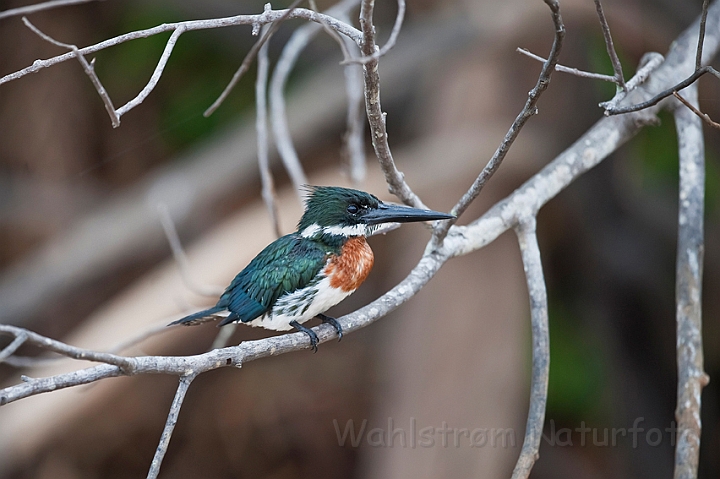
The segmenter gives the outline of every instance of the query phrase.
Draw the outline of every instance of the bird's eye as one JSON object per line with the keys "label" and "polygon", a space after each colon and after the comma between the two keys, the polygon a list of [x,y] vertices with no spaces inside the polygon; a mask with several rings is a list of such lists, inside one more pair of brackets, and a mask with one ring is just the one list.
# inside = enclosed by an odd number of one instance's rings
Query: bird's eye
{"label": "bird's eye", "polygon": [[359,211],[359,209],[358,205],[354,204],[350,204],[347,208],[347,212],[354,215],[355,213],[356,215]]}

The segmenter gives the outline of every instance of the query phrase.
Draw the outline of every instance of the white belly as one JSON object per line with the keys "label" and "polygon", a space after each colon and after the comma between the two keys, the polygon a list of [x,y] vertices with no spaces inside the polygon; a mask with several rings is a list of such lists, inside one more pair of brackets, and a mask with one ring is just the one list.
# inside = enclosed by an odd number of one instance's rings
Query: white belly
{"label": "white belly", "polygon": [[331,287],[329,278],[325,277],[315,284],[279,298],[270,312],[246,324],[271,330],[284,331],[293,329],[289,322],[296,321],[301,324],[328,310],[354,292],[354,290],[346,291]]}

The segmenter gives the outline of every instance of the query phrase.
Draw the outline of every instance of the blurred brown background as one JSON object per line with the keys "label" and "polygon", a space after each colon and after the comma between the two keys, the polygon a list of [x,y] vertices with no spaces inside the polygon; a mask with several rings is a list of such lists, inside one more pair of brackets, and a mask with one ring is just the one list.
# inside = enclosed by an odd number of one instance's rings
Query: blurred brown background
{"label": "blurred brown background", "polygon": [[[156,90],[114,130],[98,97],[76,62],[67,62],[0,86],[0,320],[81,346],[103,350],[212,301],[192,294],[181,280],[160,225],[158,203],[167,206],[186,245],[193,277],[200,284],[225,285],[272,237],[272,228],[260,201],[254,130],[254,68],[209,120],[201,115],[225,86],[255,40],[247,26],[183,34]],[[203,375],[190,387],[160,477],[507,478],[519,453],[527,411],[530,347],[527,295],[515,237],[507,233],[480,252],[449,262],[423,291],[388,317],[338,343],[323,344],[317,355],[301,352]],[[550,299],[551,371],[546,434],[532,477],[671,477],[673,460],[671,434],[676,390],[674,281],[677,216],[677,152],[672,118],[665,114],[660,125],[648,129],[549,203],[539,215],[539,234]],[[547,7],[540,0],[432,1],[409,1],[405,25],[396,48],[380,62],[382,96],[394,156],[411,186],[435,209],[448,210],[491,156],[535,81],[541,64],[513,52],[518,45],[545,56],[554,35]],[[0,478],[134,478],[146,475],[176,386],[174,377],[119,378],[21,401],[0,409]],[[349,184],[339,151],[346,117],[341,56],[333,39],[320,34],[303,55],[287,89],[290,123],[300,158],[314,184]],[[473,220],[557,155],[602,116],[597,103],[613,96],[614,86],[556,73],[549,89],[501,169],[463,220]],[[33,14],[30,20],[56,40],[85,46],[125,32],[172,21],[261,12],[262,2],[109,0]],[[700,477],[720,477],[720,340],[720,169],[717,132],[706,130],[707,180],[704,315],[705,362],[712,381],[703,394],[703,429]],[[608,0],[603,4],[628,78],[645,51],[666,52],[671,42],[700,13],[701,0]],[[371,240],[377,263],[366,285],[330,313],[340,315],[373,300],[402,279],[418,259],[430,233],[417,224]],[[168,35],[161,35],[99,52],[95,68],[117,106],[134,97],[149,78]],[[561,1],[567,36],[560,63],[582,69],[611,73],[592,0]],[[0,21],[0,75],[63,52],[34,36],[16,17]],[[209,349],[217,330],[209,325],[167,332],[130,348],[126,354],[195,354]],[[302,210],[276,155],[272,153],[284,233],[292,230]],[[39,377],[78,366],[61,360],[29,371],[0,365],[0,385],[16,384],[21,373]],[[717,80],[700,81],[702,110],[720,119]],[[387,38],[395,17],[395,2],[377,2],[376,17],[381,44]],[[357,186],[389,199],[367,140],[369,179]],[[290,21],[271,40],[270,57],[274,60],[299,21]],[[412,428],[434,427],[434,445],[410,445]],[[364,432],[357,447],[337,444],[349,421]],[[232,342],[267,336],[268,332],[239,326]],[[611,433],[635,425],[643,428],[634,446],[632,436]],[[461,430],[484,430],[474,444]],[[656,427],[663,434],[659,443],[646,433]],[[445,446],[437,429],[451,429]],[[29,3],[4,1],[1,9]],[[591,427],[583,442],[578,427]]]}

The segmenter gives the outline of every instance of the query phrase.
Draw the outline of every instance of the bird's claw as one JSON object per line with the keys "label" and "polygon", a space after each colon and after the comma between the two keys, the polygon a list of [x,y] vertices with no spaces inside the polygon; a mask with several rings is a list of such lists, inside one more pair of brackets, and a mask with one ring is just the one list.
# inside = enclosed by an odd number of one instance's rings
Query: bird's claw
{"label": "bird's claw", "polygon": [[290,321],[290,325],[297,329],[297,330],[306,334],[309,338],[310,342],[310,346],[314,353],[316,353],[318,349],[317,346],[319,342],[319,338],[312,330],[305,327],[300,324],[296,321]]}
{"label": "bird's claw", "polygon": [[342,340],[343,334],[342,326],[335,318],[322,314],[322,313],[318,315],[322,322],[332,325],[336,331],[338,336],[338,341]]}

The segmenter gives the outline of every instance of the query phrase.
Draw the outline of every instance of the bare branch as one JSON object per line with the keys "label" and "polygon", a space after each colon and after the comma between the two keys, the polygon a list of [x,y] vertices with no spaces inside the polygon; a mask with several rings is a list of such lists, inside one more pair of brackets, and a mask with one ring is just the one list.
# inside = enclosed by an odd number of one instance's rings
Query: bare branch
{"label": "bare branch", "polygon": [[69,49],[79,61],[84,71],[91,81],[103,102],[112,122],[112,126],[116,128],[120,125],[120,118],[106,90],[100,81],[95,72],[92,64],[87,62],[84,56],[79,51],[76,45],[66,44],[58,41],[43,33],[36,27],[24,16],[22,19],[26,26],[43,39],[55,45]]}
{"label": "bare branch", "polygon": [[677,92],[673,92],[673,96],[674,96],[694,113],[710,126],[717,129],[720,129],[720,124],[712,120],[707,114],[702,112],[683,97]]}
{"label": "bare branch", "polygon": [[[0,389],[0,405],[7,404],[27,397],[77,385],[86,384],[110,377],[143,374],[163,374],[186,376],[190,372],[196,375],[222,367],[240,367],[249,361],[303,349],[310,349],[310,341],[305,333],[293,333],[251,341],[193,356],[176,357],[156,356],[123,357],[74,347],[20,328],[0,324],[0,330],[17,336],[27,331],[28,341],[73,358],[109,363],[69,373],[61,374],[47,378],[31,379],[20,384]],[[363,308],[338,319],[345,334],[352,332],[368,325],[390,312],[413,296],[432,278],[451,255],[451,250],[434,250],[425,254],[406,278],[384,295]],[[322,324],[313,328],[321,343],[337,338],[335,328],[327,324]]]}
{"label": "bare branch", "polygon": [[[687,108],[678,108],[674,111],[678,138],[680,171],[679,178],[679,207],[676,282],[677,330],[677,357],[678,377],[676,418],[678,425],[674,475],[674,479],[693,479],[697,477],[700,448],[701,426],[701,390],[710,381],[703,368],[702,314],[702,282],[704,247],[705,156],[701,120]],[[690,103],[697,104],[697,86],[693,85],[686,93]]]}
{"label": "bare branch", "polygon": [[[291,14],[302,0],[295,0],[282,16],[276,21],[271,24],[270,28],[265,31],[257,42],[253,46],[244,59],[241,65],[234,75],[230,82],[226,87],[221,94],[209,108],[204,113],[205,118],[209,116],[219,107],[249,68],[259,51],[279,28],[282,22],[289,18]],[[269,2],[265,6],[265,13],[273,11]]]}
{"label": "bare branch", "polygon": [[659,103],[659,102],[673,94],[673,92],[679,91],[687,87],[695,82],[699,78],[706,73],[710,73],[720,79],[720,72],[708,65],[692,73],[690,76],[669,88],[657,94],[649,100],[633,105],[623,107],[609,108],[605,108],[605,115],[615,115],[643,110]]}
{"label": "bare branch", "polygon": [[698,70],[702,67],[702,55],[706,24],[709,4],[709,0],[704,0],[703,2],[701,18],[700,22],[698,40],[696,58],[695,69]]}
{"label": "bare branch", "polygon": [[10,334],[16,338],[23,337],[25,342],[32,344],[74,359],[105,363],[116,366],[125,371],[132,371],[132,364],[127,358],[108,353],[99,352],[70,346],[64,343],[43,336],[23,328],[7,325],[0,324],[0,333]]}
{"label": "bare branch", "polygon": [[[568,73],[581,77],[601,80],[616,83],[616,79],[614,76],[584,71],[574,68],[572,68],[557,64],[554,69],[559,72]],[[547,60],[539,56],[532,53],[524,48],[517,48],[516,51],[541,62],[546,62]]]}
{"label": "bare branch", "polygon": [[469,189],[452,209],[451,213],[457,217],[453,220],[438,222],[433,235],[435,245],[439,244],[445,237],[449,229],[457,220],[480,193],[485,185],[498,169],[521,130],[529,118],[538,113],[537,103],[541,95],[548,87],[552,73],[555,69],[561,49],[565,33],[565,29],[562,19],[558,2],[554,0],[544,0],[550,8],[555,29],[555,36],[548,60],[544,63],[536,84],[528,94],[528,98],[525,105],[512,124],[493,156],[481,172]]}
{"label": "bare branch", "polygon": [[45,2],[6,10],[0,12],[0,20],[14,16],[27,15],[41,11],[77,4],[86,3],[95,0],[53,0]]}
{"label": "bare branch", "polygon": [[549,341],[548,308],[547,295],[539,248],[536,233],[536,217],[531,215],[521,220],[515,231],[517,235],[529,292],[532,330],[532,368],[530,402],[525,434],[521,452],[512,474],[513,479],[526,479],[529,475],[535,462],[539,456],[539,447],[541,442],[547,399],[550,357]]}
{"label": "bare branch", "polygon": [[379,50],[368,56],[364,56],[359,58],[347,59],[344,60],[343,64],[354,63],[358,63],[364,65],[373,60],[376,60],[388,53],[395,45],[403,24],[406,7],[405,0],[398,0],[398,9],[395,22],[389,38],[385,45]]}
{"label": "bare branch", "polygon": [[121,116],[143,102],[156,86],[161,76],[169,58],[180,35],[187,31],[185,27],[181,25],[174,30],[167,42],[165,48],[155,69],[149,81],[146,85],[136,97],[128,102],[117,110],[118,116]]}
{"label": "bare branch", "polygon": [[147,479],[157,479],[163,459],[167,451],[171,437],[179,415],[180,409],[184,400],[187,391],[190,385],[197,375],[192,373],[180,377],[179,385],[170,408],[164,429],[149,470]]}
{"label": "bare branch", "polygon": [[603,11],[602,5],[600,0],[594,0],[595,2],[598,18],[600,22],[608,54],[612,64],[615,75],[614,76],[616,82],[623,90],[627,91],[622,70],[622,67],[614,47],[614,44],[611,36],[609,27]]}
{"label": "bare branch", "polygon": [[[244,15],[206,20],[197,20],[164,24],[151,28],[124,34],[78,50],[79,55],[84,56],[135,39],[144,38],[166,32],[173,32],[149,82],[136,98],[117,110],[118,118],[142,102],[156,85],[178,38],[183,32],[190,31],[217,28],[239,25],[252,25],[257,27],[284,19],[299,18],[316,22],[322,22],[338,32],[351,38],[358,44],[362,41],[362,34],[351,26],[332,17],[306,9],[298,8],[292,10],[266,10],[263,14],[253,15]],[[44,60],[37,60],[30,66],[0,78],[0,84],[15,80],[29,74],[76,57],[75,52],[71,52]]]}
{"label": "bare branch", "polygon": [[12,342],[2,350],[0,352],[0,363],[2,363],[8,358],[14,354],[17,349],[25,343],[28,338],[27,334],[23,333],[17,334]]}
{"label": "bare branch", "polygon": [[[269,65],[268,50],[268,45],[266,42],[260,49],[258,55],[258,66],[255,91],[256,95],[256,122],[258,161],[262,185],[262,196],[271,219],[276,237],[281,236],[277,207],[275,201],[274,181],[269,166],[269,152],[267,118],[267,86]],[[263,29],[262,35],[266,35],[269,28],[266,24]]]}
{"label": "bare branch", "polygon": [[[365,100],[365,106],[370,127],[373,146],[386,179],[389,191],[406,204],[418,208],[427,208],[417,195],[410,188],[404,180],[404,176],[396,167],[388,142],[385,116],[380,103],[380,83],[377,58],[371,58],[364,66]],[[376,53],[377,49],[375,42],[375,30],[372,21],[374,5],[374,0],[363,0],[361,4],[360,21],[362,36],[361,51],[364,56],[371,57]]]}
{"label": "bare branch", "polygon": [[0,390],[0,406],[28,397],[61,389],[92,383],[107,378],[120,376],[124,375],[120,367],[108,364],[101,364],[93,367],[45,378],[34,379],[23,377],[23,383],[14,386],[10,386]]}
{"label": "bare branch", "polygon": [[619,90],[616,94],[610,101],[601,102],[599,106],[605,109],[613,109],[627,96],[628,92],[632,91],[647,80],[650,75],[664,60],[664,56],[656,52],[647,52],[641,59],[635,74],[626,84],[627,91]]}

